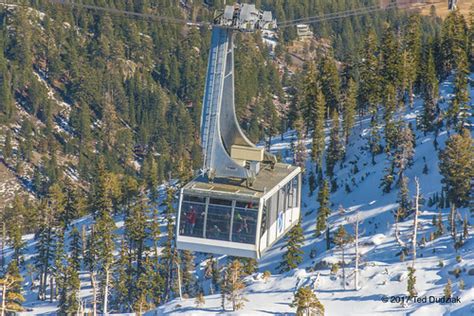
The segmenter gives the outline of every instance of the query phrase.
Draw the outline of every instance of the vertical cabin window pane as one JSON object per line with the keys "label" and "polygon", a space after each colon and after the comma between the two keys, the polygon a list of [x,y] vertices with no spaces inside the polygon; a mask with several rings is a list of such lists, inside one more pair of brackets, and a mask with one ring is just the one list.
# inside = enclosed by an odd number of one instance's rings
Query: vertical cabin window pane
{"label": "vertical cabin window pane", "polygon": [[263,207],[262,216],[260,232],[261,237],[263,236],[267,229],[267,217],[268,209],[267,205],[268,203],[269,205],[268,200],[265,205]]}
{"label": "vertical cabin window pane", "polygon": [[[257,223],[258,209],[256,203],[247,203],[237,202],[235,207],[234,214],[232,233],[232,241],[236,242],[253,244],[255,243]],[[244,205],[246,207],[240,207]]]}
{"label": "vertical cabin window pane", "polygon": [[205,212],[205,204],[183,201],[181,206],[180,223],[180,235],[186,236],[197,237],[203,237],[204,218]]}
{"label": "vertical cabin window pane", "polygon": [[232,207],[230,206],[208,204],[208,210],[206,228],[206,238],[212,239],[223,240],[229,240],[230,230],[231,217]]}

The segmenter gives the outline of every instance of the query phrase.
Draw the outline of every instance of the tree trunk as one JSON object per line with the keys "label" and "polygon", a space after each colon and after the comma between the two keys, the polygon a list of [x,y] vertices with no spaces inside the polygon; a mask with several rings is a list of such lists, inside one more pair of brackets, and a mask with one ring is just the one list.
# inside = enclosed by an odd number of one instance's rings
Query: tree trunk
{"label": "tree trunk", "polygon": [[5,316],[6,300],[6,292],[7,288],[6,279],[4,284],[3,282],[2,291],[2,297],[1,312],[1,316]]}
{"label": "tree trunk", "polygon": [[411,81],[409,84],[409,104],[411,109],[415,108],[414,107],[414,103],[413,88],[413,84]]}
{"label": "tree trunk", "polygon": [[50,302],[53,302],[54,292],[54,283],[53,276],[51,275],[49,280],[50,282]]}
{"label": "tree trunk", "polygon": [[108,267],[106,267],[105,272],[105,280],[103,304],[103,314],[106,315],[108,314],[108,307],[109,283],[110,271],[109,273],[110,268]]}
{"label": "tree trunk", "polygon": [[400,214],[399,210],[397,209],[396,217],[395,228],[395,239],[396,239],[398,244],[403,248],[405,247],[405,243],[401,240],[399,234],[399,230],[398,226]]}
{"label": "tree trunk", "polygon": [[177,270],[177,274],[178,284],[180,300],[183,300],[182,291],[181,276],[179,262],[176,262]]}
{"label": "tree trunk", "polygon": [[415,177],[416,190],[415,201],[415,208],[413,234],[412,242],[413,252],[413,256],[412,267],[414,270],[416,256],[417,238],[418,217],[419,209],[419,204],[420,188],[419,181],[417,177]]}
{"label": "tree trunk", "polygon": [[345,256],[344,245],[342,245],[342,262],[343,278],[343,287],[345,291],[346,288],[346,283],[345,266]]}
{"label": "tree trunk", "polygon": [[450,220],[451,230],[451,234],[454,240],[456,239],[456,234],[455,217],[455,206],[453,202],[451,202],[450,205]]}
{"label": "tree trunk", "polygon": [[93,292],[92,302],[93,306],[93,316],[97,316],[97,294],[96,281],[95,277],[94,272],[91,272],[91,284]]}

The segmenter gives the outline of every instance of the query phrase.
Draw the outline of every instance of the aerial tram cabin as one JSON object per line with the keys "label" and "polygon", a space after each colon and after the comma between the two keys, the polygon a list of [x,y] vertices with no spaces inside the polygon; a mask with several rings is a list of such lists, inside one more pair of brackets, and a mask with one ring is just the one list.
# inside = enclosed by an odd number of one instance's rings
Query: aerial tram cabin
{"label": "aerial tram cabin", "polygon": [[226,254],[241,257],[260,258],[263,253],[299,221],[300,215],[301,185],[301,177],[300,168],[286,164],[278,163],[271,169],[261,170],[251,188],[247,187],[244,182],[230,179],[217,179],[212,183],[204,176],[200,176],[183,187],[181,191],[178,220],[178,236],[177,240],[178,248],[195,251],[210,253]]}
{"label": "aerial tram cabin", "polygon": [[211,43],[201,119],[201,139],[203,151],[203,166],[201,175],[185,185],[181,190],[177,218],[176,244],[178,249],[259,259],[268,248],[286,234],[300,220],[301,180],[301,171],[299,167],[277,162],[276,157],[251,143],[242,131],[236,119],[234,97],[234,58],[233,31],[251,32],[260,29],[274,29],[276,24],[270,12],[258,11],[253,4],[237,4],[228,7],[215,19],[212,31]]}

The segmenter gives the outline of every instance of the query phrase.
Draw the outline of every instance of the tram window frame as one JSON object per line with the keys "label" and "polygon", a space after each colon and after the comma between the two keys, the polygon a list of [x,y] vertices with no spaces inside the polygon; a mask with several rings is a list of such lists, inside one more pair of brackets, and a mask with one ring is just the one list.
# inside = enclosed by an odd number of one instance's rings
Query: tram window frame
{"label": "tram window frame", "polygon": [[[218,199],[214,198],[210,198],[206,209],[205,236],[206,239],[219,240],[230,241],[230,235],[232,230],[232,226],[233,200]],[[228,222],[216,218],[223,214],[228,215]],[[219,221],[226,226],[223,230],[219,223]],[[211,220],[214,219],[214,222]]]}
{"label": "tram window frame", "polygon": [[[249,244],[255,244],[258,224],[258,202],[256,206],[253,201],[249,201],[245,202],[241,201],[236,201],[235,206],[232,213],[233,213],[231,232],[231,241],[234,242]],[[236,217],[239,215],[240,219]]]}
{"label": "tram window frame", "polygon": [[234,200],[229,200],[221,198],[210,198],[209,200],[209,204],[220,206],[228,206],[232,207],[232,201]]}
{"label": "tram window frame", "polygon": [[183,202],[187,202],[198,203],[206,204],[206,198],[204,197],[187,194],[184,194],[183,197]]}
{"label": "tram window frame", "polygon": [[261,239],[266,232],[267,230],[267,223],[268,209],[266,204],[267,202],[266,200],[262,207],[262,214],[260,230],[260,237]]}
{"label": "tram window frame", "polygon": [[[203,238],[204,234],[205,223],[207,210],[206,203],[194,202],[188,200],[184,200],[184,196],[182,201],[180,211],[179,234],[183,236],[201,238]],[[195,211],[194,219],[189,219],[191,218],[186,216],[191,207],[195,208],[196,212]]]}

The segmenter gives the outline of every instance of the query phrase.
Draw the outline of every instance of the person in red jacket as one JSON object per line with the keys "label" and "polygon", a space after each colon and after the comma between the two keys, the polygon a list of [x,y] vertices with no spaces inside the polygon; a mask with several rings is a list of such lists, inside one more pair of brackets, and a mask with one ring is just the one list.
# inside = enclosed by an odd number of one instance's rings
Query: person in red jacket
{"label": "person in red jacket", "polygon": [[186,218],[188,230],[188,234],[192,235],[194,231],[194,229],[196,222],[196,217],[197,217],[195,209],[191,205],[190,209],[186,215]]}

